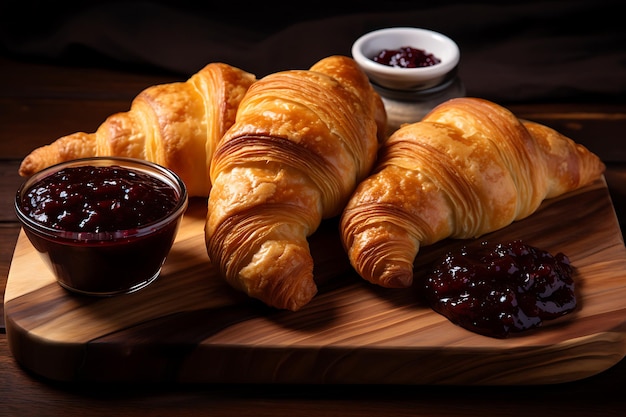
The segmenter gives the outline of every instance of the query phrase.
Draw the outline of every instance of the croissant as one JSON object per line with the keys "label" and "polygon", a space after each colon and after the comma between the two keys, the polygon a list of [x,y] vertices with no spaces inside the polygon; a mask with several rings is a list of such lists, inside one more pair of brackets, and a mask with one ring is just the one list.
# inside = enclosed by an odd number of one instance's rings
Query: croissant
{"label": "croissant", "polygon": [[226,133],[217,146],[210,169],[212,188],[209,197],[205,233],[207,251],[212,263],[229,284],[272,307],[296,311],[308,303],[318,291],[313,275],[313,263],[307,239],[318,227],[322,219],[339,215],[357,183],[369,173],[375,161],[380,141],[384,140],[386,113],[381,99],[369,84],[368,79],[352,59],[344,56],[330,56],[319,61],[308,70],[290,70],[269,74],[252,85],[240,103],[235,123]]}
{"label": "croissant", "polygon": [[371,175],[360,183],[340,218],[341,239],[353,267],[366,281],[388,288],[403,288],[412,285],[414,262],[420,248],[448,238],[473,238],[502,228],[535,212],[544,199],[555,197],[583,186],[602,176],[605,167],[598,157],[580,144],[543,125],[518,119],[508,110],[492,102],[475,98],[460,98],[447,101],[435,108],[420,121],[403,126],[392,134],[381,149],[378,162]]}
{"label": "croissant", "polygon": [[210,63],[186,81],[150,86],[135,97],[129,110],[109,116],[94,133],[79,132],[62,137],[50,144],[36,149],[24,158],[19,169],[20,176],[29,176],[51,165],[73,159],[96,156],[122,156],[148,160],[170,168],[180,176],[187,186],[189,195],[207,197],[210,189],[209,164],[217,142],[234,121],[237,107],[245,92],[256,79],[254,75],[224,63]]}

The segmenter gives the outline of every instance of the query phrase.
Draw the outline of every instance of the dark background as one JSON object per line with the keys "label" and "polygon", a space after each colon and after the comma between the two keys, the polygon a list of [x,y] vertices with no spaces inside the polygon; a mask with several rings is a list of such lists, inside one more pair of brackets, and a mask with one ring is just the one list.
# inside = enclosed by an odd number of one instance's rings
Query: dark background
{"label": "dark background", "polygon": [[458,43],[461,50],[460,76],[466,87],[467,95],[478,96],[503,103],[557,101],[584,101],[623,102],[626,98],[626,36],[624,16],[619,1],[596,0],[550,1],[494,1],[472,2],[442,1],[381,1],[376,5],[324,1],[312,2],[257,2],[251,5],[236,1],[209,2],[167,1],[86,1],[82,3],[57,1],[0,1],[0,54],[16,59],[76,66],[112,66],[134,71],[160,71],[188,77],[209,62],[222,61],[254,73],[259,77],[279,70],[309,67],[319,59],[332,54],[350,55],[350,47],[354,40],[368,31],[389,26],[411,26],[432,29],[448,35]]}

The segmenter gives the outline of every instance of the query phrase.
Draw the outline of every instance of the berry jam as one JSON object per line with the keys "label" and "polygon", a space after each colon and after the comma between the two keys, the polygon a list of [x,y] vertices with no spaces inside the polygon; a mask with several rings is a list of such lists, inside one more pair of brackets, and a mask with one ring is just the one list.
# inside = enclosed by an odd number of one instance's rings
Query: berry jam
{"label": "berry jam", "polygon": [[55,229],[76,232],[109,232],[132,229],[158,220],[166,216],[175,207],[178,197],[174,189],[162,181],[144,173],[115,166],[78,166],[65,168],[43,179],[27,192],[23,201],[23,210],[34,220],[44,225]]}
{"label": "berry jam", "polygon": [[373,59],[375,62],[392,67],[409,68],[427,67],[435,65],[441,62],[441,60],[432,54],[420,49],[405,46],[400,48],[397,50],[381,50]]}
{"label": "berry jam", "polygon": [[437,312],[448,318],[452,322],[473,332],[496,338],[507,338],[510,334],[541,326],[543,321],[560,317],[574,310],[577,304],[572,276],[573,269],[567,256],[561,253],[554,255],[516,240],[507,244],[482,242],[478,248],[470,249],[465,246],[456,251],[448,252],[435,264],[434,268],[425,278],[423,290],[428,304]]}
{"label": "berry jam", "polygon": [[54,273],[59,284],[69,290],[84,294],[104,296],[131,292],[144,287],[156,279],[171,248],[188,202],[185,186],[177,176],[164,168],[139,162],[125,161],[123,166],[91,161],[87,164],[70,162],[64,167],[47,175],[43,172],[36,174],[21,187],[16,197],[16,211],[27,237]]}

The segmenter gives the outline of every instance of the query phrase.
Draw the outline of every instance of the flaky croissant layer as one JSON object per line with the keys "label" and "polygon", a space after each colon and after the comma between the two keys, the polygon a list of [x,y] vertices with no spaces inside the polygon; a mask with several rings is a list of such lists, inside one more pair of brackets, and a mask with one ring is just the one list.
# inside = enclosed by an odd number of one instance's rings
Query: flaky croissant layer
{"label": "flaky croissant layer", "polygon": [[315,231],[323,218],[339,215],[358,182],[370,173],[385,131],[386,115],[382,101],[354,61],[348,57],[333,56],[321,60],[308,70],[291,70],[268,75],[251,86],[239,106],[235,123],[226,133],[218,145],[211,164],[211,180],[213,185],[208,202],[208,212],[205,230],[207,251],[212,262],[231,285],[270,306],[282,309],[297,310],[309,302],[317,291],[313,275],[313,261],[306,238]]}
{"label": "flaky croissant layer", "polygon": [[179,175],[186,185],[190,196],[207,196],[210,189],[209,163],[217,143],[224,133],[234,122],[237,108],[246,91],[256,79],[254,75],[223,63],[210,63],[186,81],[152,86],[141,92],[133,101],[129,110],[111,115],[92,133],[79,132],[60,138],[48,145],[36,149],[24,158],[19,169],[20,176],[29,176],[53,164],[80,158],[98,156],[120,156],[148,160],[170,168]]}
{"label": "flaky croissant layer", "polygon": [[354,268],[366,281],[386,287],[409,287],[413,280],[413,265],[420,248],[448,238],[473,238],[502,228],[535,212],[544,199],[558,196],[588,184],[601,176],[605,168],[600,159],[586,148],[552,129],[536,123],[518,120],[508,109],[488,101],[475,98],[457,98],[441,104],[418,122],[402,126],[385,142],[372,175],[360,183],[343,212],[340,225],[342,241]]}

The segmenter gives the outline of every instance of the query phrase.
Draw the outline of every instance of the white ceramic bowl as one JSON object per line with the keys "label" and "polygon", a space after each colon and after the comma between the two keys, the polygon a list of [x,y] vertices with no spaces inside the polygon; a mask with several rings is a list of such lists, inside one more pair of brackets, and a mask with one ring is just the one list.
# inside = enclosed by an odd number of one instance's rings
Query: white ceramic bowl
{"label": "white ceramic bowl", "polygon": [[[460,57],[460,52],[457,44],[450,38],[440,33],[426,29],[406,27],[396,27],[377,30],[363,35],[354,42],[351,52],[353,57],[372,82],[388,89],[401,90],[418,90],[430,88],[439,84],[457,67]],[[425,51],[433,55],[441,61],[435,65],[415,68],[408,68],[394,67],[376,62],[372,59],[383,50],[396,50],[406,46]]]}

